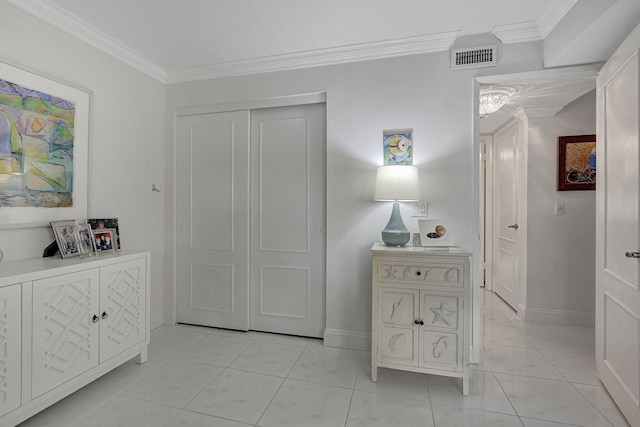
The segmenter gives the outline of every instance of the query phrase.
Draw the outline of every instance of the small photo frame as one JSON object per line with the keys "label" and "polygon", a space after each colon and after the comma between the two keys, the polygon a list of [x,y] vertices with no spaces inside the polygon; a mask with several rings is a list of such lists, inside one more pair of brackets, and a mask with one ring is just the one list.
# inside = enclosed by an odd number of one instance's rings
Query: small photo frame
{"label": "small photo frame", "polygon": [[115,250],[121,250],[121,244],[119,227],[118,222],[118,218],[92,218],[87,220],[87,222],[93,231],[100,229],[115,229],[116,237],[117,244]]}
{"label": "small photo frame", "polygon": [[86,224],[79,224],[77,228],[77,234],[79,247],[80,257],[88,257],[97,255],[94,237],[90,227]]}
{"label": "small photo frame", "polygon": [[443,247],[448,246],[453,246],[448,233],[447,227],[445,222],[440,220],[424,219],[418,220],[420,233],[421,246],[429,247],[430,246],[439,246]]}
{"label": "small photo frame", "polygon": [[116,243],[117,235],[116,230],[112,228],[104,228],[92,230],[93,234],[93,238],[97,253],[101,253],[114,252],[116,247]]}
{"label": "small photo frame", "polygon": [[75,257],[80,255],[79,242],[78,243],[77,229],[78,225],[75,220],[67,220],[65,221],[54,221],[50,222],[51,227],[57,243],[60,254],[63,259],[66,258]]}

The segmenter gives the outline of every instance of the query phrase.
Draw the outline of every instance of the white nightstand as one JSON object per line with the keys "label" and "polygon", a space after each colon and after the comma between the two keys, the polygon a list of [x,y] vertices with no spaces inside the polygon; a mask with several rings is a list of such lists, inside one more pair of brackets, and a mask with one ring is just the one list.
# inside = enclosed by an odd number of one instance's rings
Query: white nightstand
{"label": "white nightstand", "polygon": [[372,381],[377,382],[377,368],[382,367],[462,378],[464,396],[469,394],[469,359],[471,328],[470,302],[470,253],[459,248],[389,247],[377,242],[371,249],[373,256],[372,323]]}

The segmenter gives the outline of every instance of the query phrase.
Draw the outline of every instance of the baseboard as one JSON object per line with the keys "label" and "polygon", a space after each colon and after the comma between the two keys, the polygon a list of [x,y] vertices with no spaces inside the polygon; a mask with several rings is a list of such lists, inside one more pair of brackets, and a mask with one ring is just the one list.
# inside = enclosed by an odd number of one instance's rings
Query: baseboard
{"label": "baseboard", "polygon": [[163,314],[159,314],[152,317],[151,318],[150,323],[151,321],[150,328],[152,330],[161,326],[166,323],[164,323],[164,321],[165,315]]}
{"label": "baseboard", "polygon": [[562,310],[544,309],[540,309],[527,307],[524,313],[524,320],[527,322],[565,325],[591,327],[594,327],[595,323],[595,314],[591,312],[583,312]]}
{"label": "baseboard", "polygon": [[324,334],[324,345],[326,346],[350,349],[371,351],[371,334],[368,334],[351,331],[329,329],[325,329]]}

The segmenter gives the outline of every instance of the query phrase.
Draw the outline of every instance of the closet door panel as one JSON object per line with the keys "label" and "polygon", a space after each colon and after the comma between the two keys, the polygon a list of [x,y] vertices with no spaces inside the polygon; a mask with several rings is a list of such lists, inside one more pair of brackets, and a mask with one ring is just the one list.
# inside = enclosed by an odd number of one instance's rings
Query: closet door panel
{"label": "closet door panel", "polygon": [[325,159],[325,104],[307,105],[256,110],[252,111],[251,126],[251,159],[252,163],[251,210],[251,329],[307,336],[321,337],[324,331],[324,295]]}
{"label": "closet door panel", "polygon": [[248,224],[249,206],[248,111],[240,111],[178,117],[176,173],[177,313],[178,322],[243,330],[248,330]]}

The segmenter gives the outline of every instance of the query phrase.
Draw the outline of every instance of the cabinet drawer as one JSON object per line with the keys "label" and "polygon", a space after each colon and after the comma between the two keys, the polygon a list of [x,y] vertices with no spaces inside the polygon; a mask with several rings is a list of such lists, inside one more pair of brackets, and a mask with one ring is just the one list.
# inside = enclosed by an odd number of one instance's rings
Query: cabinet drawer
{"label": "cabinet drawer", "polygon": [[420,362],[420,366],[428,367],[457,372],[462,372],[462,348],[461,335],[457,333],[442,332],[433,330],[423,329],[421,332],[421,344],[422,346],[420,354],[421,358]]}
{"label": "cabinet drawer", "polygon": [[377,276],[379,282],[410,283],[418,284],[423,283],[451,287],[462,288],[464,283],[464,266],[456,264],[419,263],[415,263],[387,260],[379,260],[377,266]]}

